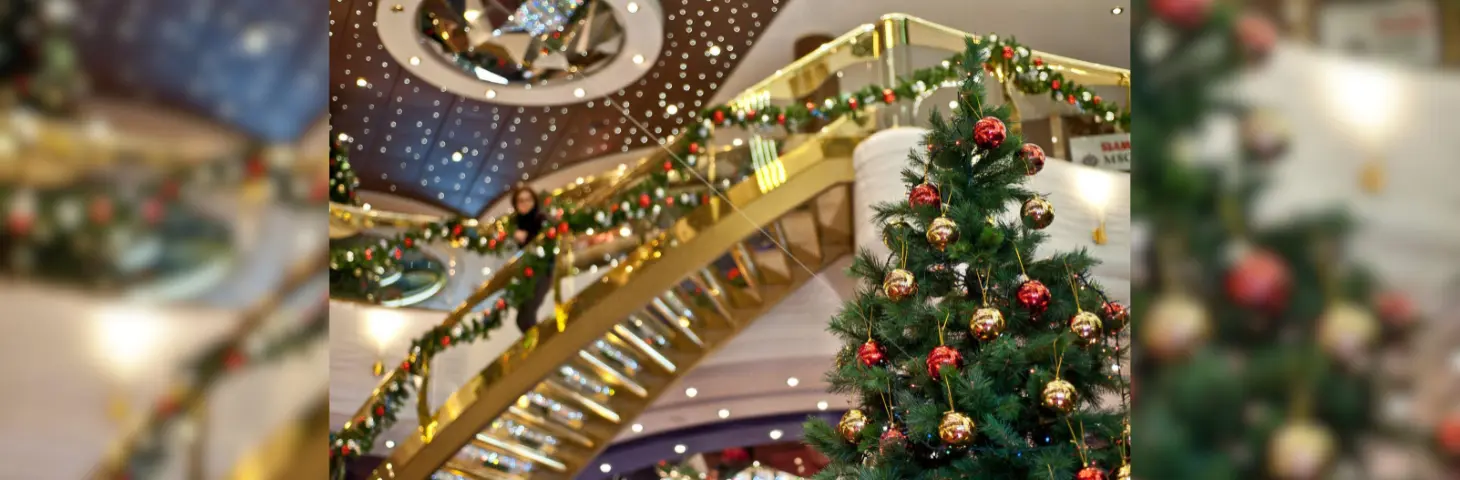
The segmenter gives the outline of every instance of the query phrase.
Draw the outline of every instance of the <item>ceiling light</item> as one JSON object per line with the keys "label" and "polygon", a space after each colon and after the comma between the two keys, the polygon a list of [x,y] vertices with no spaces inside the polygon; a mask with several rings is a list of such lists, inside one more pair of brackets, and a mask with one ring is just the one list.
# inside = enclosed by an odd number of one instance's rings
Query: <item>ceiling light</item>
{"label": "ceiling light", "polygon": [[674,446],[674,452],[677,454],[682,454],[686,452],[688,448],[684,445],[682,444],[678,444]]}
{"label": "ceiling light", "polygon": [[346,133],[342,133],[338,135],[338,139],[339,141],[344,142],[349,140],[349,136]]}
{"label": "ceiling light", "polygon": [[451,158],[453,162],[459,162],[461,161],[463,157],[461,153],[462,152],[453,152]]}
{"label": "ceiling light", "polygon": [[409,59],[409,63],[412,65],[419,65],[420,63],[420,58],[415,56],[414,56]]}
{"label": "ceiling light", "polygon": [[799,382],[798,378],[794,377],[789,377],[786,382],[789,387],[796,387],[799,383]]}
{"label": "ceiling light", "polygon": [[639,433],[643,431],[643,425],[641,424],[636,423],[636,424],[631,425],[631,430],[636,433]]}
{"label": "ceiling light", "polygon": [[1112,7],[1111,13],[1114,15],[1119,15],[1123,12],[1123,8],[1118,6],[1113,8]]}
{"label": "ceiling light", "polygon": [[769,434],[770,438],[774,440],[778,440],[782,437],[783,433],[780,429],[770,430]]}
{"label": "ceiling light", "polygon": [[578,88],[573,91],[575,97],[580,98],[584,98],[585,94],[584,90],[582,88]]}
{"label": "ceiling light", "polygon": [[690,387],[685,390],[685,392],[686,396],[691,398],[695,397],[698,393],[697,389]]}
{"label": "ceiling light", "polygon": [[957,109],[958,105],[958,104],[956,100],[952,101],[950,101],[948,105],[949,109]]}
{"label": "ceiling light", "polygon": [[644,61],[644,57],[641,55],[635,55],[632,57],[632,61],[636,64],[642,64]]}
{"label": "ceiling light", "polygon": [[395,446],[396,445],[394,441],[388,440],[385,443],[386,448],[394,448]]}
{"label": "ceiling light", "polygon": [[718,414],[719,418],[724,419],[728,418],[731,412],[727,409],[719,409]]}
{"label": "ceiling light", "polygon": [[818,409],[823,411],[828,409],[829,405],[828,402],[824,401],[819,401],[816,405]]}
{"label": "ceiling light", "polygon": [[635,2],[629,2],[626,6],[628,13],[636,13],[639,9],[639,5]]}
{"label": "ceiling light", "polygon": [[486,98],[491,99],[495,98],[497,94],[496,94],[495,90],[490,89],[488,90],[487,90],[485,94]]}
{"label": "ceiling light", "polygon": [[606,463],[605,464],[601,464],[599,468],[602,473],[607,473],[611,471],[611,465]]}
{"label": "ceiling light", "polygon": [[706,52],[708,56],[714,57],[720,55],[721,51],[720,47],[717,45],[711,45]]}
{"label": "ceiling light", "polygon": [[361,77],[357,79],[356,84],[360,87],[365,87],[368,85],[368,81],[365,78]]}
{"label": "ceiling light", "polygon": [[733,146],[742,146],[743,144],[743,140],[738,138],[737,138],[732,141]]}
{"label": "ceiling light", "polygon": [[677,114],[679,108],[675,105],[671,104],[666,107],[666,113],[669,115],[673,115]]}
{"label": "ceiling light", "polygon": [[480,11],[473,9],[469,9],[463,12],[463,18],[468,22],[474,22],[480,17],[481,13]]}

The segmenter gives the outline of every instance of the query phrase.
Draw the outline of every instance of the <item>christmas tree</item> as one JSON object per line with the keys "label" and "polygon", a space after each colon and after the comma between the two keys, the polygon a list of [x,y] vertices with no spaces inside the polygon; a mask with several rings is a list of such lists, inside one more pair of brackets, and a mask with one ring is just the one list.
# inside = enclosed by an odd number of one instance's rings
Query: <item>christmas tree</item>
{"label": "christmas tree", "polygon": [[[1381,292],[1379,282],[1343,252],[1353,222],[1341,212],[1308,212],[1267,222],[1254,222],[1254,208],[1266,188],[1267,167],[1281,160],[1285,142],[1271,115],[1215,88],[1249,65],[1261,64],[1276,39],[1275,27],[1258,15],[1207,2],[1156,2],[1137,6],[1135,71],[1163,72],[1156,80],[1135,83],[1132,98],[1141,112],[1131,130],[1142,153],[1131,182],[1140,186],[1133,198],[1132,220],[1151,229],[1150,247],[1139,249],[1133,303],[1141,313],[1133,328],[1139,338],[1135,361],[1139,386],[1134,421],[1139,441],[1137,477],[1155,479],[1239,478],[1270,479],[1377,478],[1363,459],[1379,439],[1399,433],[1377,413],[1385,398],[1404,386],[1386,384],[1377,367],[1382,348],[1401,345],[1415,318],[1402,295]],[[1207,120],[1229,118],[1243,125],[1242,142],[1229,157],[1196,163],[1188,142]],[[1394,441],[1418,446],[1400,434]]]}
{"label": "christmas tree", "polygon": [[[830,329],[847,343],[828,376],[832,391],[852,396],[857,405],[834,426],[816,419],[807,423],[807,441],[831,460],[817,479],[1102,478],[1109,472],[1129,469],[1124,453],[1126,380],[1115,371],[1125,351],[1115,346],[1127,318],[1126,309],[1106,299],[1086,271],[1097,262],[1082,251],[1041,256],[1038,247],[1047,236],[1040,231],[1054,220],[1054,211],[1044,197],[1023,185],[1044,167],[1044,152],[1007,131],[1008,109],[988,106],[981,72],[971,67],[961,80],[958,107],[949,121],[933,114],[925,155],[914,151],[902,176],[910,191],[907,202],[876,205],[877,219],[893,256],[884,260],[864,250],[856,257],[850,273],[865,280],[863,289],[831,320]],[[983,65],[993,45],[969,40],[962,65]],[[1011,207],[1019,209],[1021,220],[998,222],[994,218]]]}

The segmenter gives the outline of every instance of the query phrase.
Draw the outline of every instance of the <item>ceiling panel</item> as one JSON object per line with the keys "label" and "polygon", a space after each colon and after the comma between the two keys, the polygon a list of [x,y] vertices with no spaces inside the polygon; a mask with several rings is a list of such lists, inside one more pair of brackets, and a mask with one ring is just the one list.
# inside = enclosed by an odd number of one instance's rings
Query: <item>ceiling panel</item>
{"label": "ceiling panel", "polygon": [[[351,161],[361,174],[362,188],[405,196],[466,215],[477,216],[513,183],[543,175],[582,161],[651,144],[678,132],[689,113],[704,107],[786,0],[662,0],[666,26],[664,49],[643,77],[607,98],[590,98],[576,104],[550,107],[508,105],[447,94],[406,70],[385,52],[373,24],[378,5],[372,0],[338,0],[331,2],[333,125],[336,134],[345,133],[356,139]],[[607,101],[628,106],[631,120]],[[467,147],[459,162],[450,160],[450,153]],[[718,57],[708,54],[710,43],[723,47]],[[358,78],[366,78],[367,87],[356,85]],[[679,115],[665,114],[671,104]]]}

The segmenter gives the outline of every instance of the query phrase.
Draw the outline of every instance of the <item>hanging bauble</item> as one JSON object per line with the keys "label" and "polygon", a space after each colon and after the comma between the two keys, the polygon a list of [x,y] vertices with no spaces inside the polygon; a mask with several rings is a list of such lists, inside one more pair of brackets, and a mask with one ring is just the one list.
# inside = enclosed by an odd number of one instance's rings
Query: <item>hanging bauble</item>
{"label": "hanging bauble", "polygon": [[970,328],[975,336],[981,341],[990,341],[999,337],[1004,330],[1005,326],[1005,321],[1001,312],[997,309],[989,307],[983,307],[975,311],[970,322]]}
{"label": "hanging bauble", "polygon": [[1099,468],[1093,465],[1088,465],[1077,472],[1076,480],[1106,480],[1106,473]]}
{"label": "hanging bauble", "polygon": [[1253,64],[1262,63],[1267,59],[1274,46],[1279,35],[1273,21],[1263,14],[1247,11],[1240,16],[1235,25],[1236,36],[1247,61]]}
{"label": "hanging bauble", "polygon": [[982,149],[989,150],[995,149],[1001,146],[1007,135],[1007,131],[1003,122],[995,117],[989,116],[981,119],[976,122],[973,128],[973,138],[975,145]]}
{"label": "hanging bauble", "polygon": [[1051,203],[1039,196],[1036,196],[1026,201],[1021,210],[1021,216],[1025,224],[1035,229],[1043,229],[1049,226],[1053,221],[1055,214],[1054,208]]}
{"label": "hanging bauble", "polygon": [[1139,331],[1143,346],[1158,359],[1170,361],[1184,357],[1205,341],[1210,331],[1210,321],[1207,311],[1195,299],[1183,294],[1167,294],[1156,300]]}
{"label": "hanging bauble", "polygon": [[1320,478],[1333,456],[1335,445],[1332,434],[1323,426],[1304,420],[1295,420],[1279,428],[1273,435],[1268,451],[1268,463],[1272,477],[1284,480],[1304,480]]}
{"label": "hanging bauble", "polygon": [[936,207],[940,205],[941,199],[938,189],[933,185],[926,183],[921,183],[913,188],[909,193],[909,205],[914,208],[927,206]]}
{"label": "hanging bauble", "polygon": [[857,351],[857,358],[863,365],[869,367],[881,364],[885,359],[885,354],[880,346],[875,340],[869,339],[860,346]]}
{"label": "hanging bauble", "polygon": [[712,115],[713,120],[715,124],[721,124],[725,123],[726,117],[724,111],[720,110],[715,110]]}
{"label": "hanging bauble", "polygon": [[1435,434],[1437,443],[1442,454],[1449,458],[1460,459],[1460,409],[1441,420],[1437,426]]}
{"label": "hanging bauble", "polygon": [[1225,282],[1226,292],[1233,301],[1246,308],[1268,311],[1279,310],[1287,304],[1291,287],[1291,276],[1288,268],[1281,257],[1268,250],[1252,249],[1236,262],[1227,273]]}
{"label": "hanging bauble", "polygon": [[975,424],[969,417],[955,411],[950,410],[943,415],[938,431],[941,439],[946,443],[957,446],[967,445],[973,440],[975,432]]}
{"label": "hanging bauble", "polygon": [[858,437],[866,425],[867,419],[864,414],[860,409],[850,409],[841,418],[838,424],[837,429],[842,438],[851,443],[856,443]]}
{"label": "hanging bauble", "polygon": [[1030,143],[1023,144],[1018,153],[1018,157],[1022,160],[1026,167],[1026,174],[1030,176],[1037,174],[1044,168],[1046,161],[1046,157],[1045,153],[1040,146]]}
{"label": "hanging bauble", "polygon": [[945,251],[949,244],[957,242],[959,235],[958,225],[952,220],[945,216],[939,216],[932,221],[929,226],[926,235],[927,241],[939,251]]}
{"label": "hanging bauble", "polygon": [[1417,318],[1415,307],[1407,292],[1395,291],[1386,291],[1377,295],[1374,301],[1379,319],[1389,328],[1400,330],[1404,330],[1412,326]]}
{"label": "hanging bauble", "polygon": [[1115,476],[1116,480],[1131,480],[1131,469],[1129,463],[1123,465],[1116,471]]}
{"label": "hanging bauble", "polygon": [[1153,0],[1150,5],[1152,10],[1158,18],[1175,26],[1189,29],[1194,28],[1205,22],[1211,9],[1212,0]]}
{"label": "hanging bauble", "polygon": [[1102,321],[1108,335],[1115,335],[1122,331],[1128,323],[1129,319],[1129,309],[1120,303],[1113,301],[1108,301],[1102,304]]}
{"label": "hanging bauble", "polygon": [[952,367],[957,368],[962,366],[963,358],[960,352],[946,345],[940,345],[932,350],[928,355],[926,359],[926,363],[927,371],[934,381],[940,381],[941,371],[944,367]]}
{"label": "hanging bauble", "polygon": [[1020,285],[1016,293],[1016,299],[1021,306],[1033,314],[1037,315],[1044,312],[1048,308],[1051,298],[1051,294],[1048,288],[1040,281],[1031,279],[1026,281]]}
{"label": "hanging bauble", "polygon": [[1046,384],[1041,394],[1042,404],[1046,407],[1062,413],[1069,413],[1074,409],[1077,398],[1077,394],[1073,385],[1066,381],[1056,378]]}
{"label": "hanging bauble", "polygon": [[1102,323],[1098,316],[1091,312],[1085,311],[1079,311],[1070,321],[1070,329],[1084,344],[1089,345],[1098,342],[1101,336],[1102,330]]}
{"label": "hanging bauble", "polygon": [[890,249],[897,250],[901,245],[901,239],[905,233],[912,228],[907,222],[900,219],[889,219],[882,230],[882,242]]}
{"label": "hanging bauble", "polygon": [[887,430],[882,434],[879,440],[879,453],[886,454],[891,450],[899,449],[905,447],[906,438],[905,434],[901,431],[899,427],[894,424],[889,426]]}
{"label": "hanging bauble", "polygon": [[894,269],[888,273],[884,279],[883,286],[883,290],[887,297],[895,302],[900,301],[917,293],[917,286],[913,274],[907,270],[901,269]]}
{"label": "hanging bauble", "polygon": [[1343,361],[1352,362],[1362,359],[1376,338],[1379,332],[1378,324],[1370,313],[1351,303],[1341,302],[1329,305],[1318,321],[1318,334],[1319,342],[1330,355]]}

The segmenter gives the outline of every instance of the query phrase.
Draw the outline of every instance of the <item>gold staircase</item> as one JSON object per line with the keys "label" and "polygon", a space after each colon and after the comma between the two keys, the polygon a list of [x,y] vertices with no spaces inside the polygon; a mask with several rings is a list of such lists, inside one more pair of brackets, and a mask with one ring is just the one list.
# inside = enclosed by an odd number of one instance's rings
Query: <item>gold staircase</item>
{"label": "gold staircase", "polygon": [[550,479],[571,478],[607,446],[620,430],[646,409],[670,384],[780,301],[813,278],[819,270],[853,251],[850,181],[854,180],[850,153],[864,132],[853,121],[843,120],[761,168],[752,178],[740,182],[630,253],[628,258],[565,304],[556,319],[539,326],[451,396],[418,435],[400,444],[371,478]]}

